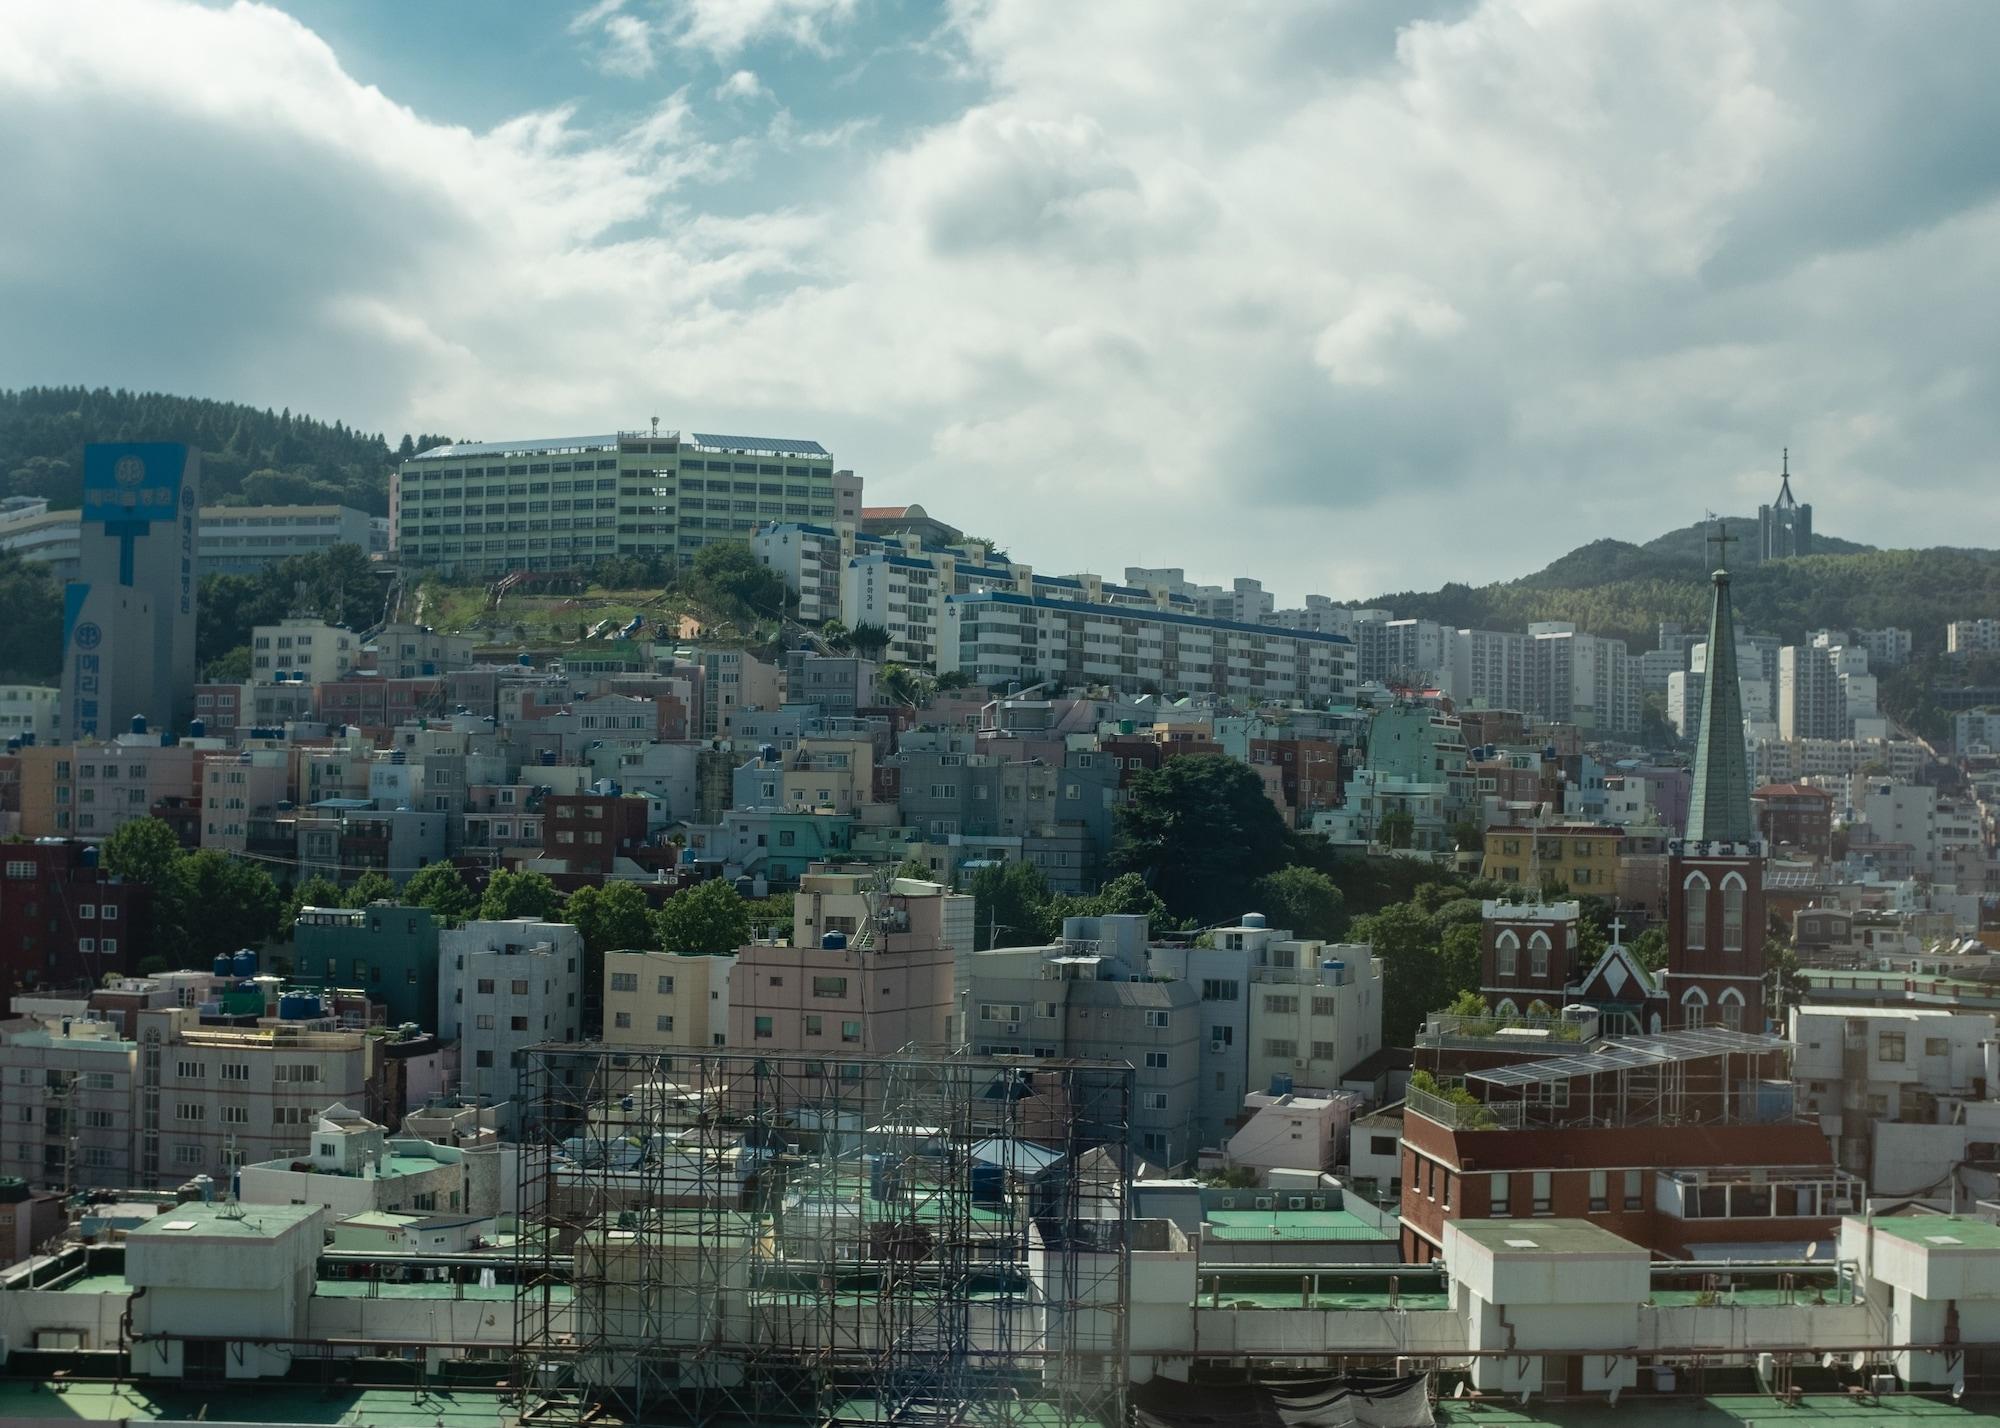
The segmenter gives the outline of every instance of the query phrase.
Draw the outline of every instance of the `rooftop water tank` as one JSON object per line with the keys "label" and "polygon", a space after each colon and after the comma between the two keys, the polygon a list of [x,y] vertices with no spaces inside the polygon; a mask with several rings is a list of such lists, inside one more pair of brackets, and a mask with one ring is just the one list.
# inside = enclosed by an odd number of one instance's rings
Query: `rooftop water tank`
{"label": "rooftop water tank", "polygon": [[317,994],[301,991],[291,991],[280,996],[278,1012],[281,1021],[295,1021],[316,1019],[321,1013],[321,999]]}
{"label": "rooftop water tank", "polygon": [[147,730],[147,720],[145,714],[134,714],[131,719],[130,731],[134,734],[145,734]]}
{"label": "rooftop water tank", "polygon": [[1291,1094],[1293,1090],[1293,1077],[1288,1073],[1273,1073],[1270,1080],[1269,1094],[1275,1097],[1280,1097]]}
{"label": "rooftop water tank", "polygon": [[760,747],[759,756],[763,763],[770,764],[778,763],[780,757],[778,748],[774,744],[766,743]]}
{"label": "rooftop water tank", "polygon": [[538,752],[538,763],[542,766],[554,766],[557,761],[556,751],[552,749],[545,749]]}
{"label": "rooftop water tank", "polygon": [[258,969],[258,958],[255,951],[245,948],[237,951],[233,957],[233,974],[239,978],[253,977]]}
{"label": "rooftop water tank", "polygon": [[845,950],[848,944],[847,934],[840,931],[831,931],[824,934],[821,939],[821,946],[824,951]]}
{"label": "rooftop water tank", "polygon": [[530,654],[523,652],[517,656],[517,662],[519,666],[532,667],[532,658]]}
{"label": "rooftop water tank", "polygon": [[233,959],[229,953],[217,953],[214,958],[212,964],[212,974],[219,978],[227,978],[233,974]]}
{"label": "rooftop water tank", "polygon": [[206,728],[204,720],[198,717],[190,721],[188,732],[190,738],[200,738],[205,737]]}
{"label": "rooftop water tank", "polygon": [[1268,925],[1265,915],[1255,912],[1251,912],[1244,915],[1242,925],[1246,928],[1262,929]]}
{"label": "rooftop water tank", "polygon": [[80,852],[81,864],[84,868],[93,869],[100,865],[100,848],[96,845],[86,845]]}

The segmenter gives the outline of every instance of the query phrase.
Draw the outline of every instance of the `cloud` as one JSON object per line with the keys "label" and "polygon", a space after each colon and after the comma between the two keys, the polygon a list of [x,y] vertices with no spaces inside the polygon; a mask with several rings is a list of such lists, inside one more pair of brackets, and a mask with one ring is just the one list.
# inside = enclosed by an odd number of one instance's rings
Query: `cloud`
{"label": "cloud", "polygon": [[[940,62],[936,112],[897,110],[892,95],[814,78],[817,56],[846,43],[886,44],[852,0],[605,0],[573,22],[595,61],[685,85],[612,125],[554,106],[478,131],[419,114],[354,78],[318,36],[272,9],[141,0],[80,0],[62,7],[0,7],[0,130],[18,222],[0,228],[0,314],[18,339],[0,351],[0,381],[153,385],[305,409],[368,426],[492,436],[595,428],[641,418],[818,436],[864,476],[874,499],[916,499],[1051,570],[1178,564],[1209,579],[1256,573],[1290,600],[1514,575],[1602,534],[1636,538],[1766,497],[1784,444],[1821,530],[1876,541],[2000,543],[1990,491],[2000,444],[2000,338],[1975,296],[2000,279],[2000,176],[1986,155],[2000,105],[1975,60],[2000,38],[2000,10],[1706,0],[1596,7],[1576,0],[1456,0],[1414,8],[1283,0],[1191,9],[1143,0],[958,0],[920,46]],[[788,108],[744,113],[774,75]]]}

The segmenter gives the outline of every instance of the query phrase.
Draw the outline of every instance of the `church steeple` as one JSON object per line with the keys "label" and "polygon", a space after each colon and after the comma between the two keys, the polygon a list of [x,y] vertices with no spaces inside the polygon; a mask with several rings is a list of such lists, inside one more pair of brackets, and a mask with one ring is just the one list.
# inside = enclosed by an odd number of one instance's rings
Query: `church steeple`
{"label": "church steeple", "polygon": [[1775,504],[1775,510],[1796,510],[1798,505],[1789,485],[1789,447],[1783,449],[1781,460],[1781,492]]}
{"label": "church steeple", "polygon": [[1751,809],[1744,720],[1737,672],[1736,639],[1725,550],[1733,541],[1719,521],[1710,542],[1718,547],[1718,567],[1713,574],[1713,601],[1707,647],[1702,706],[1685,838],[1691,844],[1714,842],[1749,843],[1757,836]]}

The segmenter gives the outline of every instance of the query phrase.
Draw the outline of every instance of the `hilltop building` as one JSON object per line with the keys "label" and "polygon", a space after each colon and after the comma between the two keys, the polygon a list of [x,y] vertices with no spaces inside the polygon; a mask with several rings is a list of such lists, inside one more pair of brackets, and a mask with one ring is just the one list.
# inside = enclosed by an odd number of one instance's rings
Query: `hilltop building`
{"label": "hilltop building", "polygon": [[1789,484],[1789,452],[1786,448],[1781,473],[1781,490],[1776,503],[1759,507],[1759,557],[1768,560],[1810,555],[1812,544],[1812,506],[1797,501]]}

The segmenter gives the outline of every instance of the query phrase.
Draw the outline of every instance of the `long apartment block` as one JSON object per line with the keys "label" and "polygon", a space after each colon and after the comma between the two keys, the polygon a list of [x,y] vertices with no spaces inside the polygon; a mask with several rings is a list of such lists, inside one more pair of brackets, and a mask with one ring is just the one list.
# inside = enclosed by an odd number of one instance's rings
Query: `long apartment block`
{"label": "long apartment block", "polygon": [[831,454],[816,441],[771,437],[651,431],[493,443],[463,443],[434,448],[402,464],[392,488],[392,523],[404,562],[454,575],[491,575],[517,570],[561,570],[616,556],[689,562],[710,541],[746,538],[760,525],[781,521],[834,521],[844,504],[854,505],[852,474],[835,472]]}

